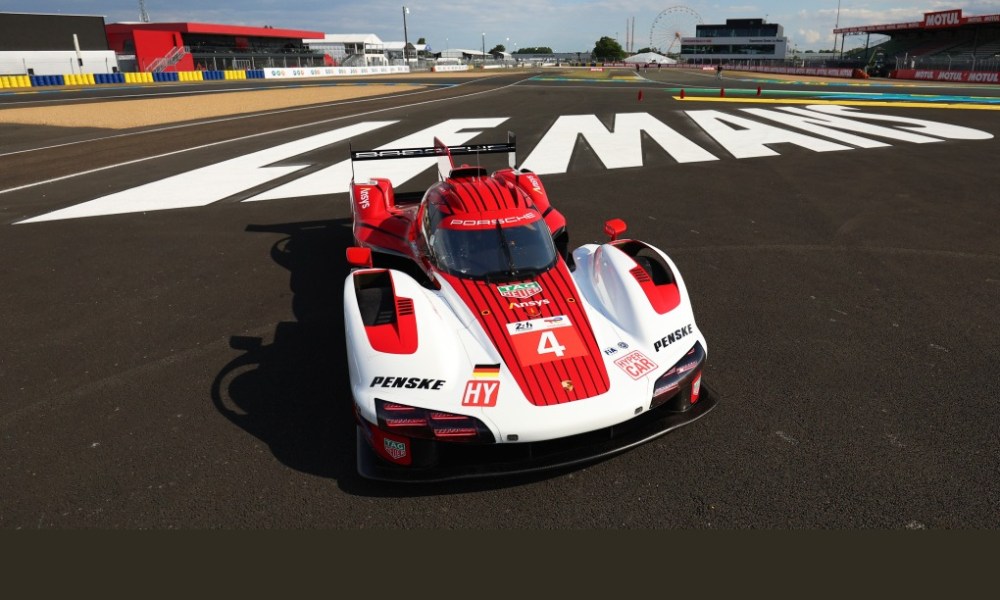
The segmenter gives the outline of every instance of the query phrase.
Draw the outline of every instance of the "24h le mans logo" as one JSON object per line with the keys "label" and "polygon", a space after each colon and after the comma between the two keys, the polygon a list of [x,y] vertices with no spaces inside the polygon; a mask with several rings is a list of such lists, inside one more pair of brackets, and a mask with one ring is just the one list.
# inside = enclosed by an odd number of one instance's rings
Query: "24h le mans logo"
{"label": "24h le mans logo", "polygon": [[501,296],[511,298],[525,299],[540,293],[543,291],[540,285],[534,282],[523,283],[504,286],[498,286],[497,289]]}

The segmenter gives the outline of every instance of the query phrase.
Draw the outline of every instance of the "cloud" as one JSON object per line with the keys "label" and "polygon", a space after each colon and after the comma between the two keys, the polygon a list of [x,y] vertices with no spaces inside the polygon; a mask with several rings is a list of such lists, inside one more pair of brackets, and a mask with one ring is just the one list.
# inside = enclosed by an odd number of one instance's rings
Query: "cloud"
{"label": "cloud", "polygon": [[812,45],[822,40],[829,39],[829,36],[825,36],[818,31],[814,30],[798,29],[798,35],[800,40],[804,41],[805,44]]}

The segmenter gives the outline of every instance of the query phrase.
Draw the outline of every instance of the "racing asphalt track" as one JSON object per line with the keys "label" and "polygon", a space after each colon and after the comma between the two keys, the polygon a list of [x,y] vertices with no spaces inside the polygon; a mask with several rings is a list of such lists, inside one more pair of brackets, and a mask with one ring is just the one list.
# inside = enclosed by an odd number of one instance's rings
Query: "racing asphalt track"
{"label": "racing asphalt track", "polygon": [[[996,529],[1000,523],[1000,430],[996,309],[1000,304],[1000,239],[996,160],[1000,127],[996,87],[901,87],[761,82],[760,77],[727,73],[725,98],[707,73],[647,72],[648,82],[530,80],[522,73],[436,90],[420,98],[454,98],[415,106],[413,98],[381,99],[118,137],[87,129],[57,130],[5,125],[0,111],[0,524],[4,529],[379,528]],[[592,465],[534,477],[428,486],[389,486],[356,477],[340,298],[351,234],[347,195],[331,193],[241,203],[267,185],[224,195],[205,206],[15,223],[354,123],[399,120],[352,141],[372,148],[451,118],[510,118],[473,139],[488,143],[516,131],[521,161],[528,157],[561,115],[594,115],[608,128],[625,113],[648,113],[719,160],[680,163],[645,136],[642,166],[610,169],[584,141],[575,148],[567,172],[542,176],[554,203],[568,218],[572,244],[601,240],[604,220],[623,217],[632,236],[662,247],[680,267],[710,349],[705,380],[720,396],[720,405],[706,418],[634,450]],[[960,106],[932,107],[927,96],[856,108],[861,111],[963,126],[992,135],[919,144],[864,135],[887,145],[822,152],[789,143],[771,144],[776,155],[738,158],[694,121],[698,110],[750,117],[742,108],[774,108],[801,96],[779,95],[766,104],[750,103],[759,84],[765,93],[855,91],[980,97]],[[311,173],[347,158],[347,141],[274,159]],[[192,194],[248,173],[235,168],[179,184]],[[79,173],[155,155],[166,156],[74,176]]]}

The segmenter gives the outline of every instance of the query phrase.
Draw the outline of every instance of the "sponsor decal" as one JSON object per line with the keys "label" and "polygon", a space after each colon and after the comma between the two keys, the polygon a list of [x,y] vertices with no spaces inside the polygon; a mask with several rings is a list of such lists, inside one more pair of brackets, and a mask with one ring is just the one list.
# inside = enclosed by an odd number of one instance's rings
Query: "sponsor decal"
{"label": "sponsor decal", "polygon": [[392,458],[397,461],[398,461],[406,457],[407,453],[406,443],[392,440],[388,438],[384,438],[383,445],[385,452]]}
{"label": "sponsor decal", "polygon": [[611,356],[618,353],[619,350],[623,350],[629,348],[629,345],[625,342],[619,342],[616,347],[609,347],[604,349],[603,353],[608,356]]}
{"label": "sponsor decal", "polygon": [[481,379],[485,378],[490,379],[498,379],[500,372],[500,364],[488,365],[481,365],[477,364],[474,368],[473,373],[473,377],[477,379]]}
{"label": "sponsor decal", "polygon": [[375,376],[370,384],[370,387],[413,389],[438,390],[447,382],[445,380],[415,377],[395,377],[391,376],[387,377],[379,376]]}
{"label": "sponsor decal", "polygon": [[515,335],[522,334],[534,331],[538,331],[563,327],[570,327],[572,324],[569,318],[563,314],[558,316],[548,317],[510,323],[506,325],[509,335]]}
{"label": "sponsor decal", "polygon": [[518,284],[497,286],[498,291],[502,297],[525,299],[540,293],[544,290],[537,282],[527,282]]}
{"label": "sponsor decal", "polygon": [[[351,154],[355,160],[387,159],[396,158],[427,157],[439,156],[446,153],[445,148],[433,147],[419,148],[390,149],[367,151],[356,151]],[[482,153],[495,153],[510,150],[510,146],[506,144],[482,144],[480,145],[454,145],[448,147],[448,152],[452,155],[462,155]]]}
{"label": "sponsor decal", "polygon": [[680,328],[669,334],[654,342],[654,349],[658,352],[675,342],[685,337],[693,332],[693,325],[687,325],[687,326]]}
{"label": "sponsor decal", "polygon": [[479,407],[496,407],[499,385],[499,381],[493,380],[474,379],[467,381],[462,400],[462,406]]}
{"label": "sponsor decal", "polygon": [[529,315],[535,315],[539,314],[538,307],[550,304],[549,299],[541,299],[539,300],[521,302],[510,302],[508,305],[508,309],[527,309]]}
{"label": "sponsor decal", "polygon": [[540,193],[542,190],[540,181],[533,175],[528,175],[527,178],[530,184],[533,191]]}
{"label": "sponsor decal", "polygon": [[494,407],[497,401],[499,386],[500,364],[478,364],[474,367],[472,380],[467,381],[461,402],[462,406],[479,407]]}
{"label": "sponsor decal", "polygon": [[562,388],[566,391],[569,392],[573,391],[574,387],[572,380],[563,380],[561,383]]}
{"label": "sponsor decal", "polygon": [[498,221],[502,225],[518,223],[524,221],[533,221],[538,219],[538,214],[530,212],[520,215],[490,219],[464,219],[454,218],[448,221],[447,225],[451,227],[470,227],[495,226]]}
{"label": "sponsor decal", "polygon": [[362,209],[368,209],[370,206],[370,188],[361,188],[359,196],[359,204]]}
{"label": "sponsor decal", "polygon": [[534,329],[534,323],[531,321],[523,321],[519,322],[507,324],[508,332],[512,335],[529,331]]}
{"label": "sponsor decal", "polygon": [[614,361],[616,365],[620,368],[634,380],[638,380],[650,372],[658,368],[658,365],[639,351],[636,350]]}

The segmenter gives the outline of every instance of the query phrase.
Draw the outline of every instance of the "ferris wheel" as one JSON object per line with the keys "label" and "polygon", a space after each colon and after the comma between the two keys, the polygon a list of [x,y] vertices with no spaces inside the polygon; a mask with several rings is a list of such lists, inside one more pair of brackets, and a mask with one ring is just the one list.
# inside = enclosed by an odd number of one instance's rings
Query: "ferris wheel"
{"label": "ferris wheel", "polygon": [[660,12],[653,21],[650,31],[650,47],[665,55],[680,53],[681,37],[695,37],[696,25],[704,23],[701,17],[696,11],[686,6],[678,5],[667,8]]}

